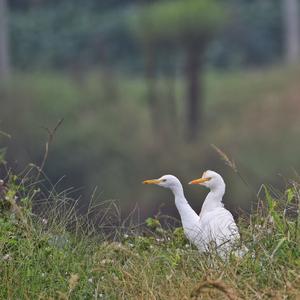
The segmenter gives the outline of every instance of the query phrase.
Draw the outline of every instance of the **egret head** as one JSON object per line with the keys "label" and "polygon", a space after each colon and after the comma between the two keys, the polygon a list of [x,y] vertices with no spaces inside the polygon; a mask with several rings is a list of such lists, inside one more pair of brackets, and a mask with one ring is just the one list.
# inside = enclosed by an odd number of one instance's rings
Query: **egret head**
{"label": "egret head", "polygon": [[155,184],[163,187],[168,188],[172,190],[178,187],[181,187],[181,183],[180,182],[175,176],[171,175],[165,175],[157,179],[146,180],[142,182],[144,183],[142,184]]}
{"label": "egret head", "polygon": [[225,188],[225,184],[223,178],[217,173],[213,171],[209,170],[208,170],[204,172],[201,178],[190,181],[189,184],[198,184],[206,187],[210,189],[210,190],[214,190],[220,188]]}

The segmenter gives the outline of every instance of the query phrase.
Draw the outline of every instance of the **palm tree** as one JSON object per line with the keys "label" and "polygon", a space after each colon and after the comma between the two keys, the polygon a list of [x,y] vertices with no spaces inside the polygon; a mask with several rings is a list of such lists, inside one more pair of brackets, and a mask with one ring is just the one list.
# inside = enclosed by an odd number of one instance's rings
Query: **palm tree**
{"label": "palm tree", "polygon": [[[171,52],[175,47],[185,52],[185,67],[187,91],[186,96],[186,136],[189,141],[194,140],[200,131],[203,117],[203,101],[202,76],[204,60],[203,59],[207,46],[214,35],[224,22],[225,17],[224,10],[216,0],[175,0],[169,1],[157,2],[143,7],[137,18],[138,23],[135,24],[136,31],[148,51],[145,51],[151,59],[149,60],[148,68],[151,80],[153,80],[154,74],[154,66],[155,58],[154,53],[158,52],[160,47],[167,47]],[[157,105],[157,101],[152,99],[151,104]],[[153,115],[157,114],[158,110],[157,108],[153,110]],[[153,97],[154,92],[148,94]]]}

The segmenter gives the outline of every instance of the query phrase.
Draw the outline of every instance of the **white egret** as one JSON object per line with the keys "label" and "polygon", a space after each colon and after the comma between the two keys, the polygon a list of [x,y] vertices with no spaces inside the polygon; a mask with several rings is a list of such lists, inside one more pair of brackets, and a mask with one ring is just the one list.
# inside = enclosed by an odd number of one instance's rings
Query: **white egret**
{"label": "white egret", "polygon": [[[226,209],[224,207],[222,200],[225,193],[225,183],[220,174],[209,170],[204,172],[201,178],[190,181],[189,184],[197,184],[202,185],[210,189],[210,191],[204,201],[199,217],[200,219],[201,229],[204,235],[204,239],[209,243],[213,241],[216,245],[218,253],[223,256],[227,254],[240,239],[240,235],[237,226],[231,213]],[[238,250],[236,254],[241,255]]]}
{"label": "white egret", "polygon": [[157,179],[146,180],[142,182],[145,184],[155,184],[169,189],[173,192],[175,199],[175,204],[180,215],[184,232],[188,240],[197,247],[200,252],[206,252],[210,250],[212,246],[216,246],[217,251],[220,256],[224,257],[231,249],[233,242],[239,239],[239,235],[237,227],[230,212],[223,207],[222,201],[222,197],[225,191],[225,183],[220,175],[211,171],[207,171],[201,179],[194,180],[189,184],[202,184],[210,187],[211,191],[206,198],[201,211],[200,216],[194,211],[185,198],[182,185],[178,179],[172,175],[165,175]]}
{"label": "white egret", "polygon": [[187,201],[184,195],[183,187],[179,180],[175,176],[171,175],[164,175],[158,179],[146,180],[142,183],[147,184],[155,184],[163,187],[168,188],[173,192],[175,199],[175,204],[177,208],[180,215],[182,224],[186,237],[202,251],[206,250],[196,241],[201,237],[199,235],[200,231],[199,224],[200,226],[199,217],[196,213],[191,207]]}

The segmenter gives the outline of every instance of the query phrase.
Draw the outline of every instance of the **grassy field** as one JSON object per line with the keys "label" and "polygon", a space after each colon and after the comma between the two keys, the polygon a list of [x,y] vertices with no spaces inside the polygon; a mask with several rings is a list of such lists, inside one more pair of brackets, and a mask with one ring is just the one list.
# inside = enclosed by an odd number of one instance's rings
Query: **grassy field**
{"label": "grassy field", "polygon": [[[239,224],[244,244],[249,248],[249,253],[242,258],[231,257],[226,263],[212,253],[208,255],[200,254],[185,239],[181,228],[170,225],[163,228],[159,219],[148,219],[145,224],[134,226],[115,225],[116,209],[113,204],[98,206],[91,205],[84,216],[76,214],[77,202],[68,196],[68,191],[56,193],[54,188],[49,191],[43,189],[41,179],[39,186],[35,183],[36,177],[30,178],[31,170],[27,170],[22,175],[16,176],[9,174],[1,186],[0,239],[1,256],[0,261],[0,299],[227,299],[300,299],[300,184],[290,181],[286,190],[281,193],[271,188],[263,187],[257,209],[248,217],[240,217]],[[38,211],[35,204],[39,204]]]}
{"label": "grassy field", "polygon": [[[300,198],[299,167],[300,142],[299,67],[289,68],[279,66],[271,69],[226,73],[208,72],[206,78],[206,95],[204,128],[200,139],[189,145],[181,139],[167,139],[159,144],[151,127],[146,98],[146,83],[140,78],[124,78],[118,75],[112,80],[113,89],[107,88],[100,75],[91,73],[81,82],[56,74],[21,74],[15,77],[11,87],[0,87],[0,93],[3,104],[0,115],[4,131],[11,134],[11,139],[1,138],[1,148],[8,146],[7,159],[14,167],[16,159],[20,170],[30,161],[39,165],[42,160],[46,133],[42,127],[51,127],[62,117],[66,118],[51,146],[45,170],[56,184],[53,188],[47,179],[38,180],[32,169],[26,169],[17,176],[1,173],[5,182],[0,188],[0,299],[197,299],[300,299]],[[90,196],[91,190],[85,193],[82,203],[78,198],[81,191],[66,189],[68,183],[76,188],[100,186],[101,199],[117,199],[128,210],[137,203],[143,216],[149,217],[161,210],[162,214],[175,211],[174,204],[169,193],[160,189],[146,189],[140,184],[141,180],[168,172],[178,175],[184,184],[207,168],[216,170],[222,174],[228,186],[224,204],[235,212],[241,207],[252,208],[251,214],[237,213],[243,241],[251,251],[243,258],[231,257],[226,263],[213,254],[208,255],[200,254],[184,237],[178,221],[164,217],[149,219],[144,223],[134,226],[133,215],[120,217],[119,205],[111,201],[97,202],[97,197]],[[239,169],[251,187],[249,190],[232,171],[222,163],[209,144],[215,144],[236,160]],[[184,100],[183,80],[179,78],[176,82],[177,120],[178,128],[172,128],[171,133],[180,136],[183,130]],[[187,196],[195,210],[199,210],[205,191],[186,189]],[[168,85],[166,78],[159,78],[160,99],[163,107]],[[67,183],[60,179],[67,175]],[[94,204],[86,204],[93,197]],[[258,200],[254,195],[260,190]],[[16,118],[16,111],[23,111]],[[267,188],[260,185],[268,182]]]}

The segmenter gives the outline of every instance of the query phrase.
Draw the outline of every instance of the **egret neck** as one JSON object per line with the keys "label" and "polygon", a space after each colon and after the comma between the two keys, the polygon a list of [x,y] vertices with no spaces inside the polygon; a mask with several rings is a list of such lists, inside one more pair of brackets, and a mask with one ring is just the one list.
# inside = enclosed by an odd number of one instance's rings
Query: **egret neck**
{"label": "egret neck", "polygon": [[211,187],[211,189],[206,198],[202,206],[200,217],[205,213],[210,211],[218,207],[224,207],[224,204],[222,203],[222,199],[225,193],[225,184],[223,181],[221,185],[219,182],[219,184],[213,187]]}
{"label": "egret neck", "polygon": [[199,217],[189,204],[186,199],[184,195],[183,189],[181,183],[180,185],[172,186],[171,191],[173,192],[175,199],[175,204],[177,208],[180,215],[183,227],[186,228],[190,227],[194,223],[199,221]]}

